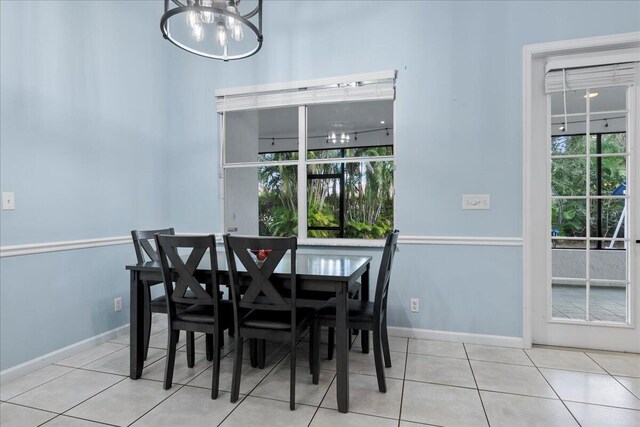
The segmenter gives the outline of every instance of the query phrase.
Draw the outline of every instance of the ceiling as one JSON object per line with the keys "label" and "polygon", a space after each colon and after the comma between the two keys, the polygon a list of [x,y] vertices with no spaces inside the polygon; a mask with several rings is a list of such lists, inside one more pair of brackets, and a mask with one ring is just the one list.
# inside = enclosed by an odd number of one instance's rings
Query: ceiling
{"label": "ceiling", "polygon": [[[312,105],[308,107],[308,136],[323,136],[332,130],[345,128],[346,132],[355,132],[367,130],[386,128],[393,129],[393,100],[380,101],[345,102],[332,104]],[[298,133],[298,107],[289,107],[285,108],[259,110],[259,138],[297,137]]]}

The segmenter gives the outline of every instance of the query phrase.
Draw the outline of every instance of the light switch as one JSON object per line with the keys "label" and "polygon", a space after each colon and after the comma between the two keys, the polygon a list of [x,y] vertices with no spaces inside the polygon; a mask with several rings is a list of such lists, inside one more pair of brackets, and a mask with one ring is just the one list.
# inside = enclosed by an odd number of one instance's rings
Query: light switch
{"label": "light switch", "polygon": [[490,194],[477,194],[475,195],[463,195],[462,208],[465,209],[490,209]]}
{"label": "light switch", "polygon": [[14,193],[12,192],[2,192],[2,210],[14,210],[15,208],[15,204]]}

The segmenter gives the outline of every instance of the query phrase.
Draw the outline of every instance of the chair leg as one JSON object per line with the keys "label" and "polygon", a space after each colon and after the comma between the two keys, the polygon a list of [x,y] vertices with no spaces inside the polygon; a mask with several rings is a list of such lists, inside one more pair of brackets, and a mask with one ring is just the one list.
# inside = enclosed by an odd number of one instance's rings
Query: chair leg
{"label": "chair leg", "polygon": [[151,331],[152,318],[152,314],[150,308],[150,290],[148,286],[144,285],[143,288],[144,302],[144,306],[146,311],[146,315],[144,319],[143,328],[144,332],[143,336],[144,342],[144,355],[143,360],[147,360],[150,339]]}
{"label": "chair leg", "polygon": [[213,339],[212,335],[210,334],[206,334],[205,337],[206,357],[207,361],[212,361],[214,356]]}
{"label": "chair leg", "polygon": [[220,358],[219,333],[215,333],[213,336],[213,348],[214,354],[213,361],[212,374],[212,378],[211,399],[217,399],[219,386]]}
{"label": "chair leg", "polygon": [[256,368],[258,365],[257,343],[257,339],[253,338],[249,338],[250,350],[250,363],[252,368]]}
{"label": "chair leg", "polygon": [[265,365],[266,353],[266,340],[262,339],[258,339],[260,340],[257,340],[257,346],[256,350],[257,354],[257,367],[260,369],[264,369]]}
{"label": "chair leg", "polygon": [[189,368],[193,368],[195,364],[195,339],[193,331],[186,331],[186,337],[187,343],[186,341],[187,353],[187,365]]}
{"label": "chair leg", "polygon": [[349,350],[353,349],[352,348],[353,343],[354,339],[353,335],[354,331],[353,329],[349,329],[349,335],[348,333],[349,341]]}
{"label": "chair leg", "polygon": [[241,378],[241,374],[243,358],[243,344],[242,337],[239,336],[239,334],[235,334],[235,354],[233,372],[232,383],[232,387],[230,401],[233,403],[237,401],[239,397],[239,390]]}
{"label": "chair leg", "polygon": [[335,328],[329,326],[328,331],[328,352],[327,359],[331,361],[333,357],[335,333]]}
{"label": "chair leg", "polygon": [[291,345],[290,358],[290,410],[295,410],[295,390],[296,368],[296,344],[295,333],[296,332],[292,331]]}
{"label": "chair leg", "polygon": [[168,336],[167,353],[165,369],[165,375],[163,387],[166,391],[171,388],[175,362],[175,358],[177,341],[179,336],[179,330],[174,330],[170,329],[168,332]]}
{"label": "chair leg", "polygon": [[381,339],[379,327],[378,328],[374,327],[373,334],[373,339],[374,359],[379,390],[381,392],[386,393],[386,385],[385,374],[383,364],[383,358],[381,346]]}
{"label": "chair leg", "polygon": [[388,368],[392,367],[389,342],[387,327],[387,317],[385,312],[383,316],[381,331],[382,347],[384,355],[385,367]]}
{"label": "chair leg", "polygon": [[312,351],[312,360],[310,363],[312,374],[312,380],[313,384],[319,384],[320,358],[320,352],[321,342],[320,338],[321,332],[320,325],[318,321],[314,321],[312,328],[311,338],[314,344],[310,347],[310,351]]}
{"label": "chair leg", "polygon": [[[228,331],[229,338],[230,337],[234,337],[235,327],[234,321],[229,324]],[[231,289],[229,286],[227,289],[228,297],[228,301],[232,301],[232,298]]]}

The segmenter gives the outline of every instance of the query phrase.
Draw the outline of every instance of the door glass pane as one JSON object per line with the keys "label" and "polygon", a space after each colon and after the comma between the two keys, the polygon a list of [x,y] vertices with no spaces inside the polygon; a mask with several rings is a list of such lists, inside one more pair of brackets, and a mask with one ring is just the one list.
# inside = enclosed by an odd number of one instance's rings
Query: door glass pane
{"label": "door glass pane", "polygon": [[624,323],[628,323],[627,287],[627,283],[612,283],[593,281],[590,286],[590,304],[589,309],[591,321],[600,321]]}
{"label": "door glass pane", "polygon": [[565,199],[554,199],[552,202],[552,212],[551,225],[550,229],[559,236],[570,237],[586,237],[586,204],[585,200]]}
{"label": "door glass pane", "polygon": [[586,191],[586,160],[583,158],[557,158],[552,160],[552,176],[551,178],[552,192],[553,196],[584,196]]}
{"label": "door glass pane", "polygon": [[[626,113],[610,113],[606,114],[590,114],[590,137],[591,145],[590,149],[592,154],[605,153],[622,153],[626,151],[626,138],[627,118]],[[596,146],[596,135],[602,134],[602,146],[600,151]]]}
{"label": "door glass pane", "polygon": [[591,206],[590,232],[592,237],[605,238],[624,238],[626,221],[625,199],[615,199],[594,199],[590,200]]}
{"label": "door glass pane", "polygon": [[602,156],[598,157],[591,157],[590,162],[590,194],[593,196],[604,196],[623,197],[626,189],[627,165],[626,156]]}
{"label": "door glass pane", "polygon": [[[566,114],[586,113],[586,90],[581,89],[579,90],[570,90],[566,92]],[[555,116],[564,114],[564,101],[563,92],[555,92],[551,94],[551,114]]]}
{"label": "door glass pane", "polygon": [[566,155],[582,155],[586,154],[586,138],[585,134],[568,136],[562,135],[560,131],[558,136],[553,136],[552,141],[551,154],[555,156]]}
{"label": "door glass pane", "polygon": [[554,279],[552,282],[552,314],[553,318],[568,319],[586,320],[586,282],[570,281],[566,281]]}
{"label": "door glass pane", "polygon": [[614,86],[612,87],[603,87],[590,90],[590,110],[592,113],[596,112],[613,111],[626,110],[626,98],[627,86]]}
{"label": "door glass pane", "polygon": [[554,240],[555,245],[552,249],[552,276],[555,278],[575,278],[586,279],[586,241],[564,240]]}
{"label": "door glass pane", "polygon": [[627,252],[624,248],[620,249],[615,248],[609,249],[607,245],[600,249],[592,249],[589,251],[590,257],[590,279],[616,280],[627,281]]}

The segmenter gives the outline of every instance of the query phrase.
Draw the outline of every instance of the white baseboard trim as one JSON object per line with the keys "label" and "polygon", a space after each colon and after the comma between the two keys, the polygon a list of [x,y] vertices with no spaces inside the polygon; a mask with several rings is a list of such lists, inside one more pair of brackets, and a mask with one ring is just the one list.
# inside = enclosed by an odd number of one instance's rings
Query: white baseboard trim
{"label": "white baseboard trim", "polygon": [[390,335],[411,338],[424,339],[475,344],[496,346],[516,348],[527,348],[522,337],[515,337],[479,334],[444,331],[398,327],[390,327],[387,328]]}
{"label": "white baseboard trim", "polygon": [[16,378],[37,370],[64,359],[89,348],[117,338],[128,333],[129,323],[122,326],[89,338],[52,352],[7,369],[0,371],[0,384],[3,384]]}

